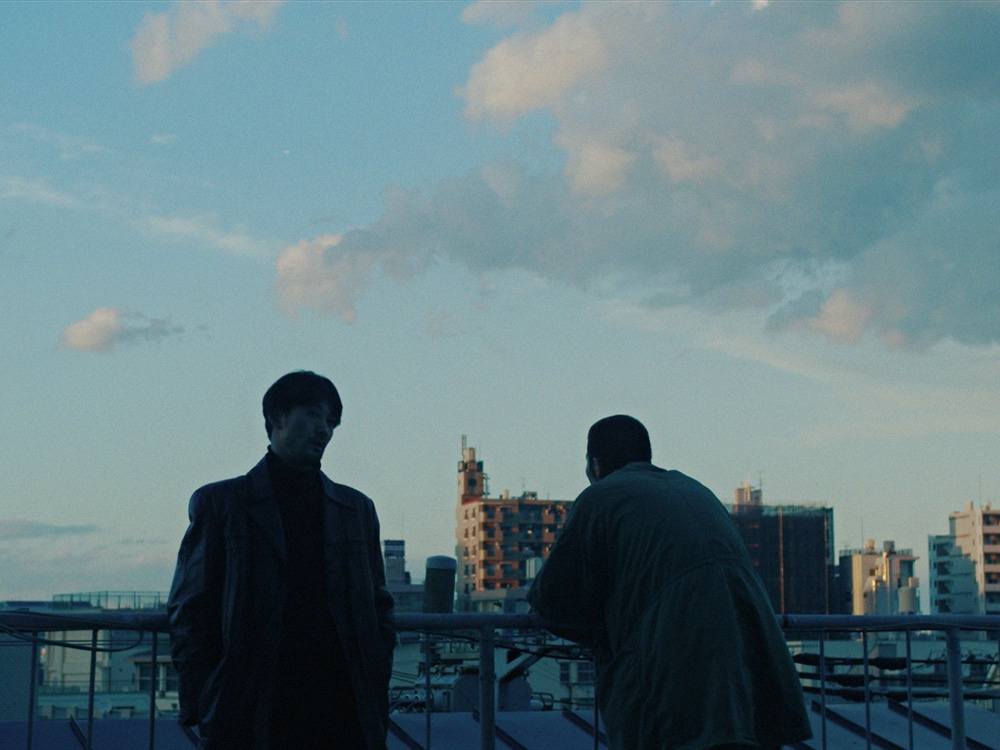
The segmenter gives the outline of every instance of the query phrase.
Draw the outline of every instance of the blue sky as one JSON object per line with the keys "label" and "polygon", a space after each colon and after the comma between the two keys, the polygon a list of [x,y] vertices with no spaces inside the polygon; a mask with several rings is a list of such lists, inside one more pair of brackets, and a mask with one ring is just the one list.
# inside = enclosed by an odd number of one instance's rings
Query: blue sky
{"label": "blue sky", "polygon": [[267,385],[286,371],[307,367],[329,375],[341,390],[346,410],[323,464],[328,473],[375,498],[386,537],[406,538],[411,571],[420,579],[425,556],[454,553],[455,469],[463,433],[485,462],[491,488],[570,499],[582,489],[586,429],[602,415],[630,412],[650,427],[656,463],[690,473],[728,502],[740,481],[763,482],[765,502],[833,505],[838,549],[889,538],[919,554],[926,580],[926,535],[947,531],[947,514],[968,502],[1000,502],[1000,150],[1000,6],[990,3],[333,3],[5,2],[0,9],[0,402],[0,599],[102,589],[167,589],[191,491],[201,484],[248,470],[267,447],[258,403]]}

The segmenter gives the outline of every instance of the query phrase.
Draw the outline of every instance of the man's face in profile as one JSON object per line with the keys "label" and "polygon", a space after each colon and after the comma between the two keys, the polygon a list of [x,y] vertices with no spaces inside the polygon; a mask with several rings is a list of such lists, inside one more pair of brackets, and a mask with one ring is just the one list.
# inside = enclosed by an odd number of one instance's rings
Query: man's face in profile
{"label": "man's face in profile", "polygon": [[270,443],[274,453],[292,467],[301,469],[318,467],[336,425],[328,404],[324,402],[313,405],[301,405],[291,408],[288,412],[273,419]]}

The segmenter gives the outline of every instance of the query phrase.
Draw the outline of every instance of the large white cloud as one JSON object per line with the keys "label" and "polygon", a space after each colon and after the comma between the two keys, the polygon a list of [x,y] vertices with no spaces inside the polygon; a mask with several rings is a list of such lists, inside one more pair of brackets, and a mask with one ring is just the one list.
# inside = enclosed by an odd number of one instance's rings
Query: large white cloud
{"label": "large white cloud", "polygon": [[[992,289],[1000,288],[1000,257],[996,245],[1000,199],[1000,154],[994,144],[1000,113],[1000,5],[976,3],[640,3],[594,3],[567,10],[547,26],[515,29],[474,64],[463,90],[466,118],[508,123],[541,110],[555,119],[551,142],[566,155],[561,173],[544,173],[530,164],[491,163],[442,183],[429,193],[398,193],[376,224],[348,232],[315,273],[363,260],[365,267],[404,262],[414,270],[440,254],[475,269],[520,268],[563,282],[616,287],[623,296],[642,297],[647,305],[755,306],[770,311],[773,328],[796,327],[849,343],[873,332],[892,345],[921,347],[946,338],[974,345],[1000,341],[1000,316]],[[338,271],[337,297],[351,296],[350,274]]]}
{"label": "large white cloud", "polygon": [[268,27],[282,2],[278,0],[237,0],[233,1],[203,0],[199,2],[176,2],[167,12],[146,14],[142,25],[130,43],[136,80],[143,84],[165,80],[177,70],[190,62],[218,36],[245,28]]}
{"label": "large white cloud", "polygon": [[168,319],[157,319],[149,318],[141,313],[125,311],[111,307],[99,307],[82,319],[68,326],[61,334],[59,348],[102,353],[110,353],[120,343],[136,343],[142,341],[157,341],[183,332],[183,327],[172,325]]}
{"label": "large white cloud", "polygon": [[362,253],[346,256],[342,254],[336,255],[336,248],[342,238],[338,235],[324,235],[311,240],[304,240],[285,249],[278,260],[276,288],[279,308],[293,315],[302,307],[338,315],[349,323],[355,322],[357,315],[355,304],[356,297],[368,284],[372,271],[372,258],[370,254]]}

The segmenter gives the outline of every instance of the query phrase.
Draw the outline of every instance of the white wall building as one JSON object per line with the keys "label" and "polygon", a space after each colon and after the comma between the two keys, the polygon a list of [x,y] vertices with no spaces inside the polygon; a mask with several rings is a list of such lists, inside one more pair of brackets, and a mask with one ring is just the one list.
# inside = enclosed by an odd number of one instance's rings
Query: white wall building
{"label": "white wall building", "polygon": [[855,615],[882,615],[915,614],[919,612],[918,591],[919,580],[914,576],[914,565],[917,558],[910,549],[896,549],[893,540],[885,541],[881,549],[877,549],[875,539],[868,539],[863,549],[849,549],[840,552],[840,574],[844,577],[850,597],[850,612]]}
{"label": "white wall building", "polygon": [[929,536],[931,603],[932,613],[975,614],[1000,614],[1000,510],[995,510],[987,503],[976,509],[972,502],[967,502],[962,510],[949,514],[949,534]]}

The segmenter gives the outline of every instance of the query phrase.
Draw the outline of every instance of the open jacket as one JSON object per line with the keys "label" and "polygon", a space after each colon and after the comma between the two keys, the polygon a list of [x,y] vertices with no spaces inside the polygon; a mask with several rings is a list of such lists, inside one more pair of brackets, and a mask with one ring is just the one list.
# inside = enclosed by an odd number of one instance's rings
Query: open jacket
{"label": "open jacket", "polygon": [[[181,545],[168,605],[173,660],[178,672],[181,723],[200,725],[205,750],[267,750],[273,680],[276,671],[286,589],[285,542],[281,519],[265,459],[260,461],[248,474],[202,487],[193,494],[189,507],[190,524]],[[378,520],[372,501],[357,490],[331,481],[323,474],[326,590],[329,608],[339,641],[344,648],[367,750],[384,750],[388,723],[388,690],[394,643],[393,600],[386,589]]]}
{"label": "open jacket", "polygon": [[724,507],[708,489],[680,472],[663,470],[647,462],[633,462],[603,478],[580,494],[550,555],[531,588],[528,598],[538,612],[555,623],[555,632],[590,645],[595,655],[597,696],[612,750],[700,750],[722,744],[781,745],[812,736],[799,681],[773,610],[737,530]]}

